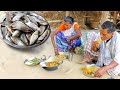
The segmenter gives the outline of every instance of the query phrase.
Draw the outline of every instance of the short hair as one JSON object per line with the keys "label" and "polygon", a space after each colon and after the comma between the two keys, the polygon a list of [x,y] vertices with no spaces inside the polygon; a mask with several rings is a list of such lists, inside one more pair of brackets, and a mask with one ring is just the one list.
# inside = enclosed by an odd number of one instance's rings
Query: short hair
{"label": "short hair", "polygon": [[107,21],[106,21],[101,25],[102,29],[108,29],[108,33],[111,33],[115,31],[116,30],[116,26],[113,22]]}
{"label": "short hair", "polygon": [[72,17],[68,16],[64,18],[65,23],[66,22],[70,22],[68,23],[72,24],[74,23],[74,19]]}

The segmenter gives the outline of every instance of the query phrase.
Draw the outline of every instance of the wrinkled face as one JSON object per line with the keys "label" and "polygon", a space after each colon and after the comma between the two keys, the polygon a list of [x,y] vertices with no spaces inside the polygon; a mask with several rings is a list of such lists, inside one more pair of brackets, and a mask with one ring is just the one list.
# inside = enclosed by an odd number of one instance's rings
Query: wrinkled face
{"label": "wrinkled face", "polygon": [[68,22],[64,22],[65,27],[66,29],[70,29],[72,25],[73,24],[71,24]]}
{"label": "wrinkled face", "polygon": [[107,40],[111,38],[112,38],[112,37],[114,33],[112,32],[113,33],[108,33],[107,29],[101,29],[100,31],[100,35],[102,40]]}

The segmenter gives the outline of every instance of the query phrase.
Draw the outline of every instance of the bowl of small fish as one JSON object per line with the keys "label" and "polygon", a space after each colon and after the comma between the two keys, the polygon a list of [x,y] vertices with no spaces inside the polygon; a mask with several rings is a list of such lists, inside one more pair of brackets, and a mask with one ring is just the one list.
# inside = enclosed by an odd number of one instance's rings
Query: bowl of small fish
{"label": "bowl of small fish", "polygon": [[0,30],[0,34],[1,38],[5,41],[4,42],[11,46],[15,48],[30,48],[38,46],[42,44],[49,38],[51,31],[51,30],[50,26],[46,19],[42,16],[35,13],[31,11],[8,11],[10,12],[5,14],[7,15],[2,19],[4,21],[1,21]]}

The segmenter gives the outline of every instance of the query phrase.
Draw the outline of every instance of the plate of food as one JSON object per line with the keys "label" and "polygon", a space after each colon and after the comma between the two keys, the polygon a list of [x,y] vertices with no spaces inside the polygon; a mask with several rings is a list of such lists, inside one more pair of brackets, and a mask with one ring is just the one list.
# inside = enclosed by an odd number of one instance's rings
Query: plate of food
{"label": "plate of food", "polygon": [[40,63],[40,66],[43,66],[41,67],[48,71],[52,71],[57,70],[59,65],[64,61],[60,60],[62,59],[55,56],[51,56],[51,58],[50,56],[48,60],[47,58],[47,60]]}
{"label": "plate of food", "polygon": [[55,55],[58,57],[62,59],[68,59],[69,57],[69,53],[67,52],[59,52],[59,55]]}
{"label": "plate of food", "polygon": [[86,66],[81,68],[82,71],[84,75],[88,77],[92,77],[93,79],[95,72],[98,70],[99,66],[98,68],[95,64],[90,64],[92,65],[88,65]]}
{"label": "plate of food", "polygon": [[24,61],[25,66],[26,65],[31,66],[39,65],[40,61],[40,59],[36,57],[32,57],[27,59]]}

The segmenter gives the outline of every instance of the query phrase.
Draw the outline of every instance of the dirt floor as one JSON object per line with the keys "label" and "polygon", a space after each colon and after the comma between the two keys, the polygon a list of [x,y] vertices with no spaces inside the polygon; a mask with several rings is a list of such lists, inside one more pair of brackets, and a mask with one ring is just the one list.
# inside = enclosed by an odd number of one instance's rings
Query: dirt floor
{"label": "dirt floor", "polygon": [[[100,78],[90,78],[85,76],[80,69],[80,67],[84,66],[87,64],[78,64],[77,62],[83,59],[82,58],[82,57],[83,56],[74,54],[73,59],[73,61],[64,60],[63,64],[61,64],[58,70],[54,71],[47,71],[43,69],[40,65],[34,66],[27,66],[24,64],[24,60],[27,58],[32,57],[36,57],[40,58],[42,55],[51,56],[49,55],[54,55],[53,47],[51,42],[50,38],[43,44],[37,47],[29,49],[24,50],[18,49],[13,48],[9,46],[0,38],[0,79],[108,79],[106,78],[110,77],[107,73],[103,76]],[[85,37],[85,31],[82,31],[83,37],[84,39]],[[113,78],[119,79],[120,77],[115,77]]]}

